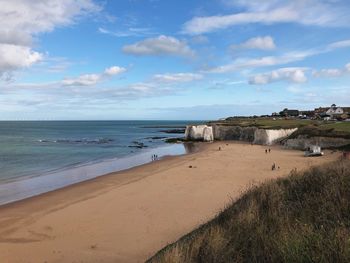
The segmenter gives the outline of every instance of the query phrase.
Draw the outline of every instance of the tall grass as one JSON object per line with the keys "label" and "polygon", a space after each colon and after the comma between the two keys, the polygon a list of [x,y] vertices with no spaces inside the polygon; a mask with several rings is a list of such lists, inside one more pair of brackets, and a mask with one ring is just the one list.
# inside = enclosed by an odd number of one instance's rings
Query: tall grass
{"label": "tall grass", "polygon": [[169,262],[184,262],[350,262],[350,160],[343,160],[327,165],[313,168],[303,173],[292,172],[288,177],[267,182],[262,185],[251,188],[240,198],[229,206],[212,220],[160,251],[147,262]]}

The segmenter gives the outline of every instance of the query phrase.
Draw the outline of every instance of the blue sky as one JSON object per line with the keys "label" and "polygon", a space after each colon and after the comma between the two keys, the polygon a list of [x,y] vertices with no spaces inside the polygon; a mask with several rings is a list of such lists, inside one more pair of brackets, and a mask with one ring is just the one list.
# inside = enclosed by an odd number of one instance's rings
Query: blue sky
{"label": "blue sky", "polygon": [[36,1],[22,0],[10,1],[0,0],[0,17],[2,24],[0,31],[0,119],[4,120],[149,119],[214,119],[236,115],[268,114],[286,107],[290,108],[309,109],[333,104],[349,106],[350,98],[350,3],[345,0],[296,0],[292,1],[272,0],[197,0],[189,1],[149,0],[66,0]]}

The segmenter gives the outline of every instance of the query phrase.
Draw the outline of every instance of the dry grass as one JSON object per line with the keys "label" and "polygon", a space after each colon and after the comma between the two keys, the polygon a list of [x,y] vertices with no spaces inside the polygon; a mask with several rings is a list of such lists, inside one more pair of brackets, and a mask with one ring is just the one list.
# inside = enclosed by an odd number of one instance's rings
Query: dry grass
{"label": "dry grass", "polygon": [[350,262],[350,160],[342,160],[328,165],[310,169],[302,174],[293,172],[289,177],[268,182],[260,186],[252,187],[239,199],[220,213],[217,217],[185,236],[175,243],[164,248],[151,258],[148,262],[251,262]]}

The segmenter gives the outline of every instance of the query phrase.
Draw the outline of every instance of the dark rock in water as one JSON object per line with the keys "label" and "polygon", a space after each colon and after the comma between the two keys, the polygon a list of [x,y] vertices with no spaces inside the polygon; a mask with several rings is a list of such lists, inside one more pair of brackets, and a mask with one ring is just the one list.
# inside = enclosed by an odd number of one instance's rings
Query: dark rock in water
{"label": "dark rock in water", "polygon": [[178,143],[186,141],[185,140],[185,139],[181,137],[182,138],[169,138],[164,141],[167,143]]}
{"label": "dark rock in water", "polygon": [[84,138],[82,139],[66,139],[48,140],[38,140],[39,142],[44,143],[53,143],[70,144],[106,144],[110,143],[114,141],[115,140],[107,138],[89,139]]}
{"label": "dark rock in water", "polygon": [[130,145],[127,147],[134,148],[138,148],[140,149],[148,147],[148,146],[141,142],[133,141],[132,143],[135,145]]}
{"label": "dark rock in water", "polygon": [[158,128],[173,129],[180,129],[178,128],[185,129],[186,127],[187,126],[179,125],[157,125],[153,126],[143,126],[139,128],[151,128],[153,129]]}
{"label": "dark rock in water", "polygon": [[179,134],[183,134],[185,133],[185,129],[171,129],[167,130],[159,130],[159,132],[166,133]]}
{"label": "dark rock in water", "polygon": [[156,136],[152,137],[148,137],[144,139],[147,139],[158,140],[167,138],[168,137],[160,136]]}

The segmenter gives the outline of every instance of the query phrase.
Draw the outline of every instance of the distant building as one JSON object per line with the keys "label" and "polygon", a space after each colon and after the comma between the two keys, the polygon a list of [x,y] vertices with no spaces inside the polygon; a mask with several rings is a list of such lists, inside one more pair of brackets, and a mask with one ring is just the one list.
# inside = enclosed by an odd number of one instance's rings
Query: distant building
{"label": "distant building", "polygon": [[344,112],[344,114],[350,114],[350,107],[342,107],[342,108]]}
{"label": "distant building", "polygon": [[293,110],[295,109],[291,110],[286,108],[278,114],[282,115],[280,116],[287,117],[295,117],[299,116],[299,110]]}
{"label": "distant building", "polygon": [[308,110],[304,111],[299,111],[299,115],[308,117],[310,118],[315,116],[315,111],[311,110]]}
{"label": "distant building", "polygon": [[332,105],[326,112],[326,114],[330,116],[332,118],[336,118],[338,116],[342,116],[340,115],[344,114],[344,110],[340,107],[338,107],[334,104],[332,104]]}
{"label": "distant building", "polygon": [[317,116],[325,116],[327,111],[329,108],[321,107],[317,108],[314,109],[314,114]]}

